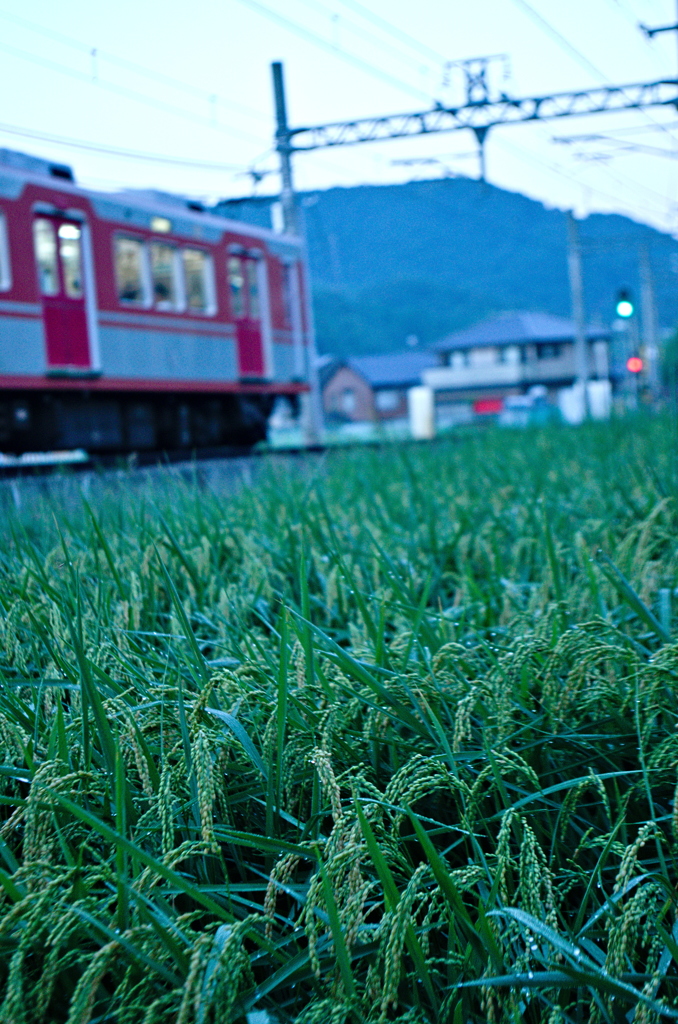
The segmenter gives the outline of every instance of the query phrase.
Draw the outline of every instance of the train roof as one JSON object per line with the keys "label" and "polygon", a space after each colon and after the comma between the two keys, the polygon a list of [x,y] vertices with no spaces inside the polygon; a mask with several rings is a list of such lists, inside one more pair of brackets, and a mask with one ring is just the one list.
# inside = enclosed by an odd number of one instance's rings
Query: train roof
{"label": "train roof", "polygon": [[164,216],[172,224],[172,233],[217,243],[226,231],[251,236],[266,242],[271,251],[299,250],[302,241],[294,235],[281,234],[265,228],[209,211],[198,201],[189,197],[148,189],[130,189],[111,193],[92,190],[76,184],[72,168],[13,150],[0,149],[0,197],[18,199],[25,184],[40,185],[88,198],[99,218],[150,229],[152,217]]}

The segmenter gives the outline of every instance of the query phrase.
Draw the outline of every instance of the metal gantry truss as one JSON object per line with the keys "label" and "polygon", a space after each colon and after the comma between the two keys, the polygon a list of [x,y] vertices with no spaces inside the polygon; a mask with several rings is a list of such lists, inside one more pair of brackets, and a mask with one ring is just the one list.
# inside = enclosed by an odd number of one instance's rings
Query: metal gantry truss
{"label": "metal gantry truss", "polygon": [[[474,131],[481,148],[488,130],[497,126],[652,107],[670,106],[678,109],[678,79],[665,79],[657,81],[619,86],[606,86],[534,97],[515,98],[504,95],[498,100],[467,103],[457,107],[445,107],[439,104],[426,111],[352,120],[298,128],[286,127],[284,143],[289,153],[414,136],[467,129]],[[282,142],[279,129],[278,146]]]}

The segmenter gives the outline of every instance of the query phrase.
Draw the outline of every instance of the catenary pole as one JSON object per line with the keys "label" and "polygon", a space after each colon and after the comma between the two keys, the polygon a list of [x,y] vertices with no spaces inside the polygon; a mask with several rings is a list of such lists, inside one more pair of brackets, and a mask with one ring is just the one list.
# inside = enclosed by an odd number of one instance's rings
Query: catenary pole
{"label": "catenary pole", "polygon": [[275,62],[271,64],[272,69],[276,122],[276,147],[280,160],[281,190],[281,200],[285,232],[292,234],[298,234],[298,227],[293,187],[291,156],[292,151],[289,127],[287,121],[287,117],[282,62]]}
{"label": "catenary pole", "polygon": [[572,211],[567,211],[568,248],[568,262],[572,315],[575,331],[574,349],[575,375],[575,382],[583,387],[585,396],[585,388],[588,377],[588,360],[585,315],[584,310],[582,274],[581,249],[578,223]]}
{"label": "catenary pole", "polygon": [[657,337],[657,325],[654,280],[648,245],[644,244],[640,247],[639,262],[641,289],[641,310],[644,351],[647,367],[647,381],[652,399],[656,400],[658,396],[659,377],[658,372],[658,359],[659,353]]}
{"label": "catenary pole", "polygon": [[272,72],[276,122],[276,149],[280,157],[281,199],[285,232],[301,238],[304,255],[301,270],[302,275],[301,290],[304,309],[307,361],[307,375],[311,392],[306,396],[302,395],[302,420],[306,444],[318,444],[321,440],[323,432],[322,402],[318,371],[311,287],[307,249],[306,234],[298,215],[294,192],[291,155],[292,151],[290,131],[288,126],[284,85],[283,66],[281,62],[272,62]]}

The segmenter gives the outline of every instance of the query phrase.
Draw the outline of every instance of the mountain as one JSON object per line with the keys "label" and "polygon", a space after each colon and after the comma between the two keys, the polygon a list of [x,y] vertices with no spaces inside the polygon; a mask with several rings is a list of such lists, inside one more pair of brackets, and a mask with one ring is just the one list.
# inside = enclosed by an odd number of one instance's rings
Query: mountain
{"label": "mountain", "polygon": [[[474,179],[450,178],[391,185],[338,188],[299,195],[299,204],[305,221],[312,279],[318,350],[342,356],[401,349],[408,334],[417,336],[421,346],[502,310],[529,310],[565,316],[570,314],[565,214],[529,198]],[[655,287],[659,326],[672,328],[678,321],[678,242],[668,235],[621,215],[593,214],[580,222],[586,312],[588,320],[606,325],[613,319],[617,292],[626,287],[640,304],[639,254],[642,247],[648,247]],[[218,205],[219,212],[270,227],[272,197],[250,200],[227,200]]]}

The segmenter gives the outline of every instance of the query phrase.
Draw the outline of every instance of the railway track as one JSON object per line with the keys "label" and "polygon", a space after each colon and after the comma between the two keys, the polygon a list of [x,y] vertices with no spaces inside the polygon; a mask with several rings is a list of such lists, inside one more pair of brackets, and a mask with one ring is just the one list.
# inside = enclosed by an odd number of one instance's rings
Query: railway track
{"label": "railway track", "polygon": [[[385,448],[412,448],[439,443],[443,438],[434,440],[390,439],[324,444],[275,449],[214,448],[125,456],[67,457],[73,453],[34,453],[33,458],[14,464],[0,463],[0,516],[4,510],[23,510],[47,501],[74,511],[82,507],[82,497],[96,501],[126,489],[136,490],[148,487],[162,489],[188,485],[211,489],[220,494],[232,494],[244,486],[251,486],[271,463],[288,463],[291,469],[346,451]],[[55,457],[40,461],[39,454]]]}
{"label": "railway track", "polygon": [[282,448],[254,448],[235,445],[166,451],[148,451],[120,454],[91,454],[82,449],[47,452],[28,452],[21,455],[9,455],[0,452],[0,480],[16,477],[48,476],[66,470],[75,473],[84,473],[96,470],[130,470],[152,467],[199,463],[207,461],[229,459],[258,458],[280,454],[295,456],[325,451],[327,446],[318,444],[293,446]]}
{"label": "railway track", "polygon": [[194,485],[215,490],[221,494],[232,494],[244,486],[250,486],[272,460],[299,464],[301,460],[320,456],[327,450],[323,445],[306,448],[254,451],[243,449],[206,449],[189,452],[155,453],[155,459],[147,454],[139,458],[133,456],[84,458],[22,461],[18,464],[0,464],[0,514],[14,510],[25,511],[47,502],[75,511],[82,503],[82,497],[96,502],[126,489],[133,491],[149,487],[160,491],[178,486]]}

